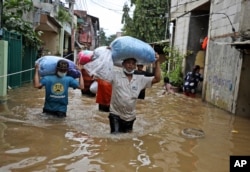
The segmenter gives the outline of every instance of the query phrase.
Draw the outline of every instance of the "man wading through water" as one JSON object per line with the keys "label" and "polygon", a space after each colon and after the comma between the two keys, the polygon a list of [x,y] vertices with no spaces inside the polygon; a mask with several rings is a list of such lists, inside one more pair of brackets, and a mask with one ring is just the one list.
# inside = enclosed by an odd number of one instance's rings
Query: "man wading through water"
{"label": "man wading through water", "polygon": [[[48,75],[41,78],[40,79],[39,70],[39,66],[37,63],[35,67],[35,72],[33,82],[34,87],[40,89],[44,86],[45,86],[45,100],[44,104],[43,113],[61,118],[66,117],[67,108],[68,102],[68,90],[70,86],[74,89],[78,88],[79,89],[83,89],[84,87],[84,83],[81,75],[79,78],[79,82],[75,79],[70,76],[67,76],[68,68],[69,70],[69,65],[67,61],[63,60],[59,60],[57,64],[57,67],[54,75]],[[77,66],[79,71],[81,65]]]}
{"label": "man wading through water", "polygon": [[112,78],[111,82],[112,86],[112,91],[110,107],[110,112],[109,117],[111,133],[113,134],[120,133],[125,133],[132,132],[133,128],[133,124],[136,118],[135,109],[138,96],[141,90],[147,88],[151,87],[153,84],[158,83],[161,79],[161,73],[159,61],[159,56],[156,52],[155,71],[154,76],[150,77],[147,77],[143,75],[135,75],[134,72],[136,68],[136,62],[137,62],[135,58],[127,58],[122,62],[122,66],[123,70],[117,71],[112,72]]}

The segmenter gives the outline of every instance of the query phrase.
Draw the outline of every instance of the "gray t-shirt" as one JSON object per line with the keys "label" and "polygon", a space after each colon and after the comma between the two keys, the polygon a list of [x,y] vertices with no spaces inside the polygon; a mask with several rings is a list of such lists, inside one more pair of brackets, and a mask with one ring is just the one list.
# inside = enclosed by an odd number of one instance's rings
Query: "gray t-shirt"
{"label": "gray t-shirt", "polygon": [[135,112],[136,102],[139,94],[142,89],[151,87],[152,85],[152,81],[154,77],[146,77],[143,75],[136,75],[134,74],[130,82],[127,77],[122,70],[114,70],[112,74],[112,82],[111,80],[112,88],[112,92],[110,108],[110,112],[114,114],[119,116],[122,119],[126,121],[130,121],[134,119],[135,119],[136,115]]}

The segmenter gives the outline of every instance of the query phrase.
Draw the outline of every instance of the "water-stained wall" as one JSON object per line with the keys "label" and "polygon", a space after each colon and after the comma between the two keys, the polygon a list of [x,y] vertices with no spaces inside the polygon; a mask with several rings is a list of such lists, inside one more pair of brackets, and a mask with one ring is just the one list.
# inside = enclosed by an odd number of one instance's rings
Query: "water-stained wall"
{"label": "water-stained wall", "polygon": [[[246,51],[236,48],[235,42],[240,42],[246,40],[250,40],[250,25],[249,21],[250,15],[249,11],[250,9],[250,0],[214,0],[209,2],[210,7],[208,22],[208,42],[206,51],[205,62],[204,79],[202,93],[202,98],[206,101],[222,109],[235,114],[244,115],[250,115],[250,94],[248,86],[250,81],[249,68],[250,61],[249,54],[242,53]],[[178,1],[172,0],[171,2],[173,6],[171,9],[172,20],[176,22],[175,29],[175,34],[173,46],[178,47],[181,52],[186,53],[187,50],[192,49],[194,42],[192,42],[192,32],[197,33],[197,24],[195,19],[192,19],[191,12],[193,13],[199,9],[204,9],[205,3],[209,3],[206,1],[197,1],[193,2],[190,0],[182,0]],[[188,57],[184,62],[188,67]],[[192,58],[189,62],[193,62]],[[250,52],[248,48],[247,52]]]}
{"label": "water-stained wall", "polygon": [[210,40],[209,47],[208,52],[207,50],[208,56],[205,68],[206,72],[205,85],[205,100],[221,108],[234,113],[237,97],[239,78],[239,72],[241,68],[240,52],[230,45],[226,45],[226,43],[231,41],[231,38],[219,38],[221,39]]}
{"label": "water-stained wall", "polygon": [[211,103],[223,109],[232,113],[235,113],[237,103],[239,87],[242,62],[241,53],[235,47],[231,45],[238,38],[234,36],[237,35],[240,29],[239,28],[241,16],[241,1],[234,1],[216,0],[211,2],[211,14],[209,26],[209,37],[208,48],[206,58],[205,74],[206,73],[204,86],[205,88],[204,97],[206,101]]}

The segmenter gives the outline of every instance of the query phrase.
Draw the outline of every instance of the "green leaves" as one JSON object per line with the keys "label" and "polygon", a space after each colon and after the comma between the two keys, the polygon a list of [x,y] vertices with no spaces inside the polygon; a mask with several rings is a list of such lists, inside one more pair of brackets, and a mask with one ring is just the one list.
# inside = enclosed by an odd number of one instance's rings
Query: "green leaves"
{"label": "green leaves", "polygon": [[67,12],[64,8],[60,7],[59,6],[59,10],[57,15],[57,19],[61,22],[63,23],[64,22],[70,22],[71,21],[71,17],[69,13],[70,12]]}
{"label": "green leaves", "polygon": [[33,8],[33,4],[31,0],[5,0],[4,3],[4,9],[7,10],[11,10],[14,14],[15,12],[16,16],[21,16],[25,13],[31,11]]}
{"label": "green leaves", "polygon": [[31,0],[5,0],[3,6],[3,10],[5,11],[3,14],[3,28],[9,31],[17,33],[22,34],[24,39],[23,40],[24,45],[29,46],[38,47],[42,43],[38,35],[42,33],[36,33],[33,28],[33,24],[30,22],[26,21],[22,18],[24,14],[25,14],[32,10],[33,8],[33,4]]}
{"label": "green leaves", "polygon": [[[166,21],[165,14],[169,12],[167,11],[170,9],[167,9],[168,5],[167,6],[168,1],[164,0],[135,0],[133,1],[131,0],[132,5],[136,6],[135,7],[134,13],[132,18],[131,19],[129,15],[123,15],[124,19],[122,20],[125,24],[123,30],[126,36],[127,35],[132,36],[137,38],[146,42],[154,42],[165,39],[166,25],[167,19]],[[128,8],[127,5],[126,8]]]}
{"label": "green leaves", "polygon": [[[164,78],[166,76],[168,77],[170,81],[173,86],[179,87],[183,85],[183,81],[182,66],[182,62],[185,55],[182,55],[180,51],[179,53],[179,50],[168,46],[165,46],[163,50],[166,55],[166,60],[161,66],[162,72],[163,70],[163,74]],[[171,69],[167,69],[167,63],[170,63],[172,67]]]}

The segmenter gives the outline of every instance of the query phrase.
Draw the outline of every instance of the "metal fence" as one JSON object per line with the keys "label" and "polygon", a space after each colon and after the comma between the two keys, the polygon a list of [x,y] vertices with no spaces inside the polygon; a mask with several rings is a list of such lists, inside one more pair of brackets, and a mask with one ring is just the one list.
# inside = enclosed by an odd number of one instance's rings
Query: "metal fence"
{"label": "metal fence", "polygon": [[34,47],[23,47],[22,42],[22,35],[21,35],[17,33],[13,33],[5,30],[3,30],[3,35],[2,39],[8,42],[8,75],[7,82],[8,86],[13,87],[11,88],[19,87],[23,84],[21,83],[29,82],[32,80],[33,76],[33,69],[36,58],[37,53]]}

